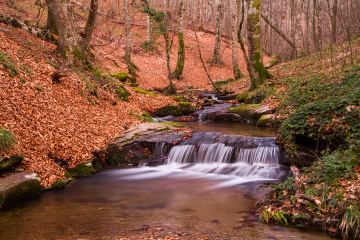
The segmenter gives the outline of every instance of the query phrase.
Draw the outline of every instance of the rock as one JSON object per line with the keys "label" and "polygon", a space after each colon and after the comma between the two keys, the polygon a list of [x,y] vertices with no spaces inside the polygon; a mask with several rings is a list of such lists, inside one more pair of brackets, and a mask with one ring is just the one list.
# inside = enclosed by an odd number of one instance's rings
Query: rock
{"label": "rock", "polygon": [[187,97],[181,96],[177,96],[176,98],[175,96],[173,100],[177,102],[189,102],[189,99],[185,98]]}
{"label": "rock", "polygon": [[262,115],[258,121],[257,124],[258,127],[266,127],[272,124],[273,122],[274,124],[275,118],[274,114],[265,114],[267,115]]}
{"label": "rock", "polygon": [[2,172],[18,164],[23,160],[23,156],[19,155],[11,155],[13,156],[2,158],[0,156],[0,172]]}
{"label": "rock", "polygon": [[179,116],[183,115],[183,113],[179,106],[169,105],[164,107],[163,107],[159,109],[154,113],[153,112],[153,116],[162,117],[168,116],[170,115],[175,116]]}
{"label": "rock", "polygon": [[113,73],[109,74],[110,76],[115,78],[121,81],[122,82],[127,82],[125,81],[130,80],[130,77],[128,73],[124,72],[119,72],[117,73]]}
{"label": "rock", "polygon": [[236,98],[238,101],[239,102],[245,102],[249,95],[248,93],[242,93],[238,94]]}
{"label": "rock", "polygon": [[232,95],[223,96],[219,96],[218,98],[219,100],[223,100],[228,101],[229,100],[233,100],[237,99],[238,94],[230,94]]}
{"label": "rock", "polygon": [[38,195],[41,191],[40,179],[37,174],[33,173],[18,173],[11,175],[4,178],[0,178],[0,208],[4,208],[9,207]]}
{"label": "rock", "polygon": [[240,116],[240,115],[232,113],[228,113],[229,112],[225,113],[220,113],[216,114],[216,115],[213,119],[213,121],[217,121],[230,122],[241,122],[245,120]]}
{"label": "rock", "polygon": [[239,106],[230,108],[230,112],[237,114],[238,114],[244,118],[249,119],[253,119],[258,120],[263,115],[269,114],[273,113],[273,111],[270,107],[266,105],[252,104],[246,104]]}
{"label": "rock", "polygon": [[181,110],[184,115],[189,115],[195,112],[196,110],[196,108],[195,107],[190,104],[192,103],[186,102],[182,102],[184,103],[180,103],[180,105],[179,105]]}
{"label": "rock", "polygon": [[94,175],[96,172],[96,171],[93,166],[91,162],[86,162],[88,163],[82,163],[77,165],[73,168],[67,169],[67,170],[72,176],[79,177],[85,177]]}

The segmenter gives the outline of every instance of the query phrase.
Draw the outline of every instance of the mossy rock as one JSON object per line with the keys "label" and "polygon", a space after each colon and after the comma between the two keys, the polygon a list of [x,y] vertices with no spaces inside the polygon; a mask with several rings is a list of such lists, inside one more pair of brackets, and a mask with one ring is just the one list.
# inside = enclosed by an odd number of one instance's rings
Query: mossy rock
{"label": "mossy rock", "polygon": [[23,201],[25,201],[35,196],[40,194],[41,190],[41,186],[39,177],[34,173],[16,173],[16,174],[8,176],[4,178],[0,178],[0,209],[12,206]]}
{"label": "mossy rock", "polygon": [[266,127],[271,125],[275,121],[274,116],[273,114],[265,114],[267,115],[262,115],[258,121],[257,124],[258,127]]}
{"label": "mossy rock", "polygon": [[50,190],[53,190],[65,188],[66,184],[64,180],[60,179],[59,180],[51,185]]}
{"label": "mossy rock", "polygon": [[272,111],[269,107],[265,105],[255,104],[246,104],[239,106],[230,108],[230,112],[237,114],[247,119],[252,119],[256,120],[260,119],[261,116],[264,115],[272,113]]}
{"label": "mossy rock", "polygon": [[[141,146],[137,143],[132,143],[129,145],[124,146],[123,147],[121,143],[119,144],[109,144],[106,150],[107,154],[106,164],[117,166],[118,165],[137,165],[138,163],[141,159],[148,158],[148,155],[143,152]],[[133,137],[136,138],[142,136],[139,134],[135,133]]]}
{"label": "mossy rock", "polygon": [[23,156],[19,155],[11,155],[13,156],[2,158],[0,156],[0,172],[2,172],[18,164],[23,160]]}
{"label": "mossy rock", "polygon": [[180,108],[184,115],[189,115],[195,112],[196,110],[196,108],[195,107],[190,104],[192,103],[186,102],[182,102],[184,103],[180,103]]}
{"label": "mossy rock", "polygon": [[122,82],[127,82],[125,81],[130,80],[130,77],[128,73],[124,72],[120,72],[118,73],[113,73],[109,74],[110,76],[115,78],[121,81]]}
{"label": "mossy rock", "polygon": [[157,110],[153,115],[154,116],[161,117],[170,116],[168,115],[177,116],[182,116],[183,114],[183,113],[180,107],[172,105],[168,105],[168,106],[163,107]]}
{"label": "mossy rock", "polygon": [[82,163],[80,164],[79,164],[73,168],[67,169],[67,170],[72,176],[79,177],[85,177],[94,175],[96,172],[96,171],[93,166],[92,163]]}
{"label": "mossy rock", "polygon": [[154,96],[158,96],[156,94],[149,92],[146,91],[138,88],[134,87],[135,92],[138,93],[149,95]]}
{"label": "mossy rock", "polygon": [[219,96],[218,99],[221,100],[230,101],[228,100],[233,100],[237,99],[238,94],[230,94],[232,95],[224,96]]}
{"label": "mossy rock", "polygon": [[185,98],[187,97],[181,96],[177,96],[179,97],[174,97],[174,99],[173,100],[177,102],[189,102],[189,99]]}
{"label": "mossy rock", "polygon": [[276,65],[280,62],[277,55],[273,55],[270,59],[266,66],[264,67],[266,68],[270,68]]}
{"label": "mossy rock", "polygon": [[242,93],[238,94],[236,98],[238,101],[239,102],[245,102],[249,95],[248,93]]}

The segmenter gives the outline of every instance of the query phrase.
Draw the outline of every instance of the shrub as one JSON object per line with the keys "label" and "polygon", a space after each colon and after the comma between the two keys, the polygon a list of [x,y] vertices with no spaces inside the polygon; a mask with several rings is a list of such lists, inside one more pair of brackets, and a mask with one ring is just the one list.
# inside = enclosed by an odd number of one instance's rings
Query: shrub
{"label": "shrub", "polygon": [[16,144],[16,141],[12,133],[11,132],[4,129],[0,128],[0,152],[5,152],[5,153],[14,148]]}

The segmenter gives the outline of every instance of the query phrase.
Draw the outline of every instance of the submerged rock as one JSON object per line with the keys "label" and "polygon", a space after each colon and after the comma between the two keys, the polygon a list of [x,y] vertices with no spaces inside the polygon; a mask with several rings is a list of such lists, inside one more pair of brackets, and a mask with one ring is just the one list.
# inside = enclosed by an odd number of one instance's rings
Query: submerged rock
{"label": "submerged rock", "polygon": [[93,166],[91,162],[87,162],[89,163],[83,163],[79,164],[73,168],[67,169],[67,170],[72,176],[79,177],[83,177],[95,175],[96,171]]}
{"label": "submerged rock", "polygon": [[40,194],[41,190],[40,179],[37,174],[33,173],[15,173],[17,174],[10,175],[0,179],[0,209],[12,206],[18,203],[29,199],[39,194]]}

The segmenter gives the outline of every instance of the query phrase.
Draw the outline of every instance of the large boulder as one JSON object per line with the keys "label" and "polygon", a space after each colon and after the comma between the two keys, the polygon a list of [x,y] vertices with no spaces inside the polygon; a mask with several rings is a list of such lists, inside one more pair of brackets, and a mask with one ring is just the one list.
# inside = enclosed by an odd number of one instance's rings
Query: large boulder
{"label": "large boulder", "polygon": [[191,103],[187,102],[183,102],[179,104],[180,108],[184,115],[189,115],[195,112],[196,110],[196,109]]}
{"label": "large boulder", "polygon": [[0,172],[2,172],[18,164],[23,160],[23,156],[19,155],[11,155],[13,156],[2,158],[1,156],[0,159]]}
{"label": "large boulder", "polygon": [[29,199],[39,194],[40,194],[41,190],[40,179],[37,174],[33,173],[15,173],[17,174],[10,175],[0,179],[0,209],[12,206],[18,203]]}
{"label": "large boulder", "polygon": [[246,104],[239,106],[230,108],[230,112],[237,114],[238,114],[244,118],[249,119],[256,120],[260,119],[261,116],[264,115],[273,113],[273,111],[270,107],[266,105],[254,104]]}

